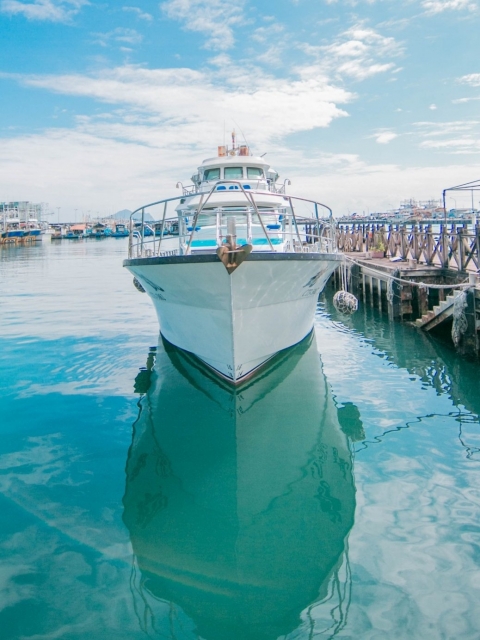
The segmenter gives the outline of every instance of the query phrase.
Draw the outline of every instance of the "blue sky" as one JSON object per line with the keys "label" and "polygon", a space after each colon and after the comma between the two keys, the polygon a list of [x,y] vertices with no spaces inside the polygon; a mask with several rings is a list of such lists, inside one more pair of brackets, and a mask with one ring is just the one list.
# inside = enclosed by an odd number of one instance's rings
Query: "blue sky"
{"label": "blue sky", "polygon": [[[439,198],[444,187],[480,178],[480,57],[479,53],[480,1],[470,0],[267,0],[261,3],[250,0],[177,0],[125,2],[69,0],[0,0],[0,132],[3,152],[0,156],[0,200],[30,199],[61,208],[61,218],[70,219],[74,210],[104,214],[174,194],[177,179],[186,183],[197,165],[223,143],[224,129],[241,131],[254,151],[265,156],[283,177],[292,179],[291,193],[316,197],[332,205],[336,214],[394,208],[403,198]],[[457,196],[455,204],[468,206],[470,196]]]}

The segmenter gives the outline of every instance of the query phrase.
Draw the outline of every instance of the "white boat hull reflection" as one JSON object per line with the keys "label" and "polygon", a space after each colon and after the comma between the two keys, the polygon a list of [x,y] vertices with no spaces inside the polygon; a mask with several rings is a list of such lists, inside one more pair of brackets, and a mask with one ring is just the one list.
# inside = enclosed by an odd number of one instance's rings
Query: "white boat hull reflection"
{"label": "white boat hull reflection", "polygon": [[301,617],[310,607],[310,619],[319,618],[323,601],[331,632],[343,625],[346,614],[348,585],[333,594],[332,585],[338,585],[347,537],[354,521],[355,493],[349,444],[337,420],[337,411],[311,334],[296,347],[275,357],[259,375],[235,390],[183,351],[161,342],[158,347],[155,368],[141,372],[136,389],[144,392],[127,462],[123,520],[128,527],[139,573],[133,574],[132,589],[141,628],[152,637],[179,637],[171,630],[172,618],[182,627],[183,636],[208,640],[267,640],[288,634],[302,625]]}

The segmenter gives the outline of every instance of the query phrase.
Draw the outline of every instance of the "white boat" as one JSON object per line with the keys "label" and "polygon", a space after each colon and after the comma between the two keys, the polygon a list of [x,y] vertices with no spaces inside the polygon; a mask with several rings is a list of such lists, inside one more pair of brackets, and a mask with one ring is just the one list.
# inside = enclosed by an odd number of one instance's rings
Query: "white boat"
{"label": "white boat", "polygon": [[[342,259],[335,251],[331,208],[321,203],[285,194],[286,181],[278,183],[278,175],[262,157],[251,156],[247,146],[236,147],[234,140],[232,148],[220,147],[218,156],[205,160],[192,178],[193,185],[183,189],[182,196],[163,200],[145,206],[132,213],[131,220],[141,212],[140,231],[135,231],[132,222],[128,258],[124,264],[133,274],[140,289],[146,291],[154,302],[163,336],[171,343],[194,354],[218,373],[233,383],[239,383],[278,352],[299,342],[311,331],[318,297],[330,275]],[[147,211],[161,227],[159,236],[146,237],[144,219]],[[319,217],[322,210],[327,214],[325,218]]]}

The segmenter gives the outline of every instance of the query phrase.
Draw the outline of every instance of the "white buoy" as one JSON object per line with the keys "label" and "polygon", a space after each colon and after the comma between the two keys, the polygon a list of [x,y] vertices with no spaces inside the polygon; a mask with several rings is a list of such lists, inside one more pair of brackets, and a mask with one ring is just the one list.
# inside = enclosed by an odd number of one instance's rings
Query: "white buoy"
{"label": "white buoy", "polygon": [[336,292],[333,298],[333,303],[336,309],[343,314],[350,315],[356,312],[358,308],[358,301],[356,297],[352,294],[344,290]]}

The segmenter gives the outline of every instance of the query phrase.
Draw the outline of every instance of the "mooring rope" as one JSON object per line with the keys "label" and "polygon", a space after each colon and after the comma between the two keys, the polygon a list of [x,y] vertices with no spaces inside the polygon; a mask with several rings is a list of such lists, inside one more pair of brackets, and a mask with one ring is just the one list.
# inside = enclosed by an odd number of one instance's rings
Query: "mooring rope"
{"label": "mooring rope", "polygon": [[[398,269],[391,273],[377,270],[373,267],[367,266],[368,270],[375,274],[389,279],[389,283],[395,281],[404,284],[416,286],[423,289],[436,289],[440,290],[445,289],[463,289],[475,286],[467,280],[461,283],[453,284],[436,284],[410,280],[395,275],[398,271]],[[365,267],[366,265],[357,261],[349,256],[344,256],[344,259],[349,261],[358,266]]]}

